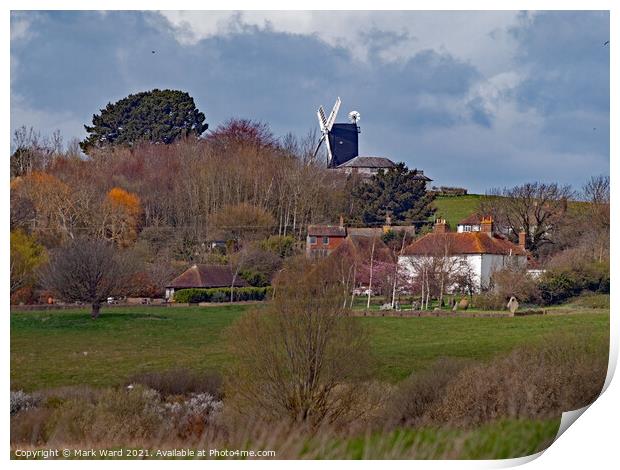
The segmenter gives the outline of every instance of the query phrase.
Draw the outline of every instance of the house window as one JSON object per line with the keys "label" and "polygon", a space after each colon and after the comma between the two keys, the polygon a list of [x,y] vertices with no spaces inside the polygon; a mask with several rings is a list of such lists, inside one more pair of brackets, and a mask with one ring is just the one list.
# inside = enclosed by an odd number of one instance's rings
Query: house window
{"label": "house window", "polygon": [[323,243],[324,245],[328,245],[329,243],[329,237],[323,237]]}
{"label": "house window", "polygon": [[312,244],[316,244],[317,240],[316,236],[310,236],[309,239],[309,243]]}
{"label": "house window", "polygon": [[470,225],[464,225],[463,227],[463,231],[466,232],[471,232],[472,230],[472,226]]}

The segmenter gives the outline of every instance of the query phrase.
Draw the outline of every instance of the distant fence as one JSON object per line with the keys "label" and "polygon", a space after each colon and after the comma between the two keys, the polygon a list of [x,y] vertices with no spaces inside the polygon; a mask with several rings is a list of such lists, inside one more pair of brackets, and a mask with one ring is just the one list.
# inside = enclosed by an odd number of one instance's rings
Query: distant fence
{"label": "distant fence", "polygon": [[[408,317],[412,318],[419,317],[472,317],[503,318],[510,317],[509,312],[500,312],[496,311],[484,312],[475,312],[459,311],[455,312],[446,310],[383,310],[375,311],[354,310],[351,315],[361,317]],[[102,309],[115,308],[140,307],[157,307],[161,308],[190,307],[219,307],[232,304],[229,302],[203,302],[201,303],[161,303],[139,304],[132,303],[116,304],[102,304]],[[43,304],[39,305],[10,305],[10,311],[46,311],[80,309],[90,309],[90,305],[76,305]],[[558,310],[534,309],[530,309],[515,312],[515,316],[520,316],[557,314],[559,315],[569,313]],[[264,301],[236,301],[231,305],[243,305],[264,304]]]}
{"label": "distant fence", "polygon": [[[10,305],[10,311],[45,311],[79,309],[90,309],[92,305],[88,304],[77,305],[79,304],[35,304],[31,305]],[[102,303],[100,308],[105,309],[109,308],[134,307],[138,306],[143,307],[167,307],[169,304],[161,303],[142,304],[128,303],[110,304]]]}
{"label": "distant fence", "polygon": [[[470,317],[505,318],[510,316],[509,312],[476,312],[458,311],[456,312],[444,310],[434,310],[430,311],[418,310],[382,310],[378,311],[354,311],[353,316],[384,317]],[[515,312],[515,316],[542,315],[552,313],[544,309],[531,309]]]}
{"label": "distant fence", "polygon": [[[102,310],[110,308],[145,307],[173,308],[178,307],[213,307],[230,305],[230,302],[212,302],[190,303],[162,303],[119,303],[113,304],[101,303]],[[76,304],[36,304],[32,305],[10,305],[10,311],[46,311],[83,309],[90,310],[90,304],[84,304],[80,305]],[[265,303],[262,301],[235,301],[231,305],[248,305]]]}

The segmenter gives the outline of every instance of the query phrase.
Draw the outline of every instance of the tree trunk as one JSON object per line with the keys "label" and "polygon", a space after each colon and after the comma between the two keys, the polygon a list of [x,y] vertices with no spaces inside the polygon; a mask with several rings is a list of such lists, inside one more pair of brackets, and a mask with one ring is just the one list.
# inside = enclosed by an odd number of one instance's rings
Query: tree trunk
{"label": "tree trunk", "polygon": [[375,247],[376,238],[373,238],[373,241],[371,251],[370,267],[369,280],[368,294],[366,310],[368,311],[370,308],[371,294],[372,290],[373,272],[374,253]]}
{"label": "tree trunk", "polygon": [[91,313],[91,317],[93,320],[98,318],[100,313],[100,306],[101,306],[100,302],[93,302],[91,308],[92,306]]}
{"label": "tree trunk", "polygon": [[397,286],[398,274],[399,260],[403,253],[405,245],[406,235],[406,231],[403,236],[401,247],[399,254],[396,258],[396,261],[394,273],[394,279],[392,293],[392,297],[391,302],[392,308],[395,308],[395,303]]}
{"label": "tree trunk", "polygon": [[356,282],[356,264],[354,264],[353,269],[353,276],[352,291],[350,305],[350,309],[353,309],[354,298],[355,294]]}
{"label": "tree trunk", "polygon": [[425,268],[423,265],[422,270],[421,289],[421,295],[420,310],[424,310],[425,289]]}

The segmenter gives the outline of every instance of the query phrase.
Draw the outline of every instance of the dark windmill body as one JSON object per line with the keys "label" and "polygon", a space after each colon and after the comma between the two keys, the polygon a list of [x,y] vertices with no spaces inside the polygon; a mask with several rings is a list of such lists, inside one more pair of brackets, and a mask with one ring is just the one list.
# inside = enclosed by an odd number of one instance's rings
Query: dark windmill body
{"label": "dark windmill body", "polygon": [[358,139],[359,129],[356,123],[335,123],[332,128],[329,134],[329,142],[332,152],[332,158],[329,166],[335,168],[351,160],[359,155]]}
{"label": "dark windmill body", "polygon": [[360,116],[358,112],[354,111],[349,114],[350,123],[335,123],[336,117],[340,107],[341,101],[338,97],[330,114],[327,118],[321,105],[317,112],[321,134],[321,138],[316,148],[315,155],[317,154],[322,143],[325,142],[327,150],[327,166],[330,168],[335,168],[353,159],[359,155],[358,136],[360,131],[357,122]]}

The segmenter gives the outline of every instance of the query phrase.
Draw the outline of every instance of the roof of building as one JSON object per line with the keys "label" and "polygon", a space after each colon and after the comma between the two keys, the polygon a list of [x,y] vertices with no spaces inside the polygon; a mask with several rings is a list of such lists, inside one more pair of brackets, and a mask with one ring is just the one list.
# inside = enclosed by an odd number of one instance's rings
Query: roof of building
{"label": "roof of building", "polygon": [[450,255],[469,254],[526,255],[526,251],[521,247],[515,244],[503,237],[495,234],[490,237],[488,233],[480,232],[465,232],[461,233],[451,232],[445,233],[431,233],[424,236],[405,248],[403,255],[418,255],[427,256],[436,253],[440,254],[444,253],[446,249]]}
{"label": "roof of building", "polygon": [[370,238],[375,237],[381,237],[384,232],[382,227],[348,227],[347,230],[348,234],[352,236],[366,237]]}
{"label": "roof of building", "polygon": [[392,168],[396,166],[394,162],[389,159],[384,157],[368,156],[358,156],[338,166],[337,168],[375,168],[379,169],[386,168]]}
{"label": "roof of building", "polygon": [[347,237],[347,230],[344,226],[336,225],[309,225],[308,228],[308,236],[324,236],[343,237]]}
{"label": "roof of building", "polygon": [[467,217],[458,222],[458,225],[480,225],[482,217],[476,213],[472,213]]}
{"label": "roof of building", "polygon": [[[347,230],[348,234],[354,236],[371,237],[380,237],[384,235],[385,231],[385,227],[348,227]],[[413,234],[417,231],[415,226],[403,226],[391,225],[386,227],[390,230],[398,233],[403,232],[407,232],[407,234]]]}
{"label": "roof of building", "polygon": [[416,173],[413,177],[414,180],[419,180],[427,182],[429,182],[433,181],[432,179],[424,175],[424,172],[421,170],[417,170],[416,168]]}
{"label": "roof of building", "polygon": [[[178,289],[185,288],[201,288],[230,287],[233,283],[233,272],[229,266],[217,265],[198,264],[192,266],[180,275],[171,281],[166,287]],[[237,276],[234,282],[234,287],[241,287],[248,286],[244,279]]]}

